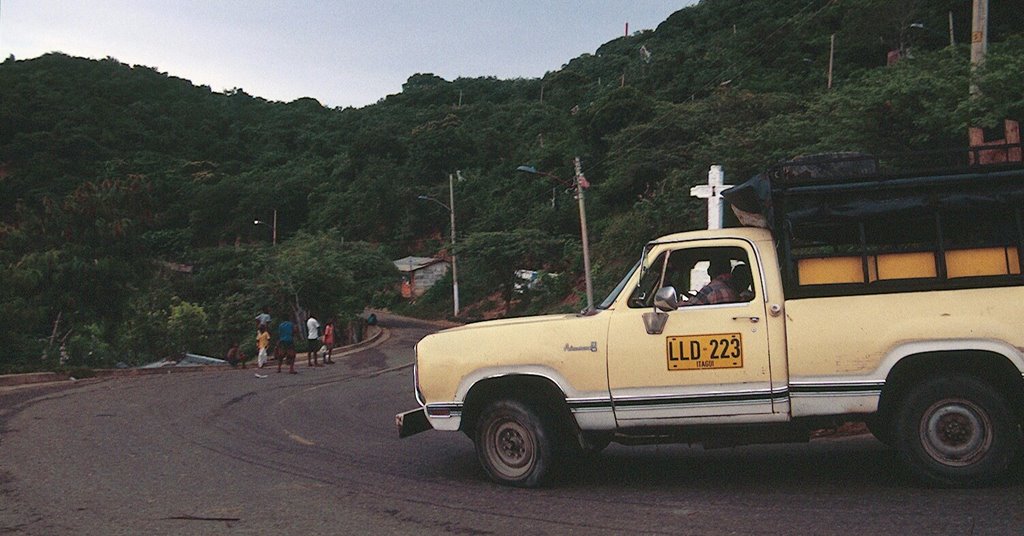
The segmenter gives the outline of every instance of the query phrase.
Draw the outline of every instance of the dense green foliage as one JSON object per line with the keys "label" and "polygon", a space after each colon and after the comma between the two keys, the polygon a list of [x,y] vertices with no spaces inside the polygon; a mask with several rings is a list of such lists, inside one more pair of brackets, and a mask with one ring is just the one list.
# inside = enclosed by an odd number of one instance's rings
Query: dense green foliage
{"label": "dense green foliage", "polygon": [[[689,187],[705,181],[710,164],[723,164],[731,181],[741,179],[780,159],[811,152],[848,150],[878,153],[892,166],[912,166],[915,151],[965,146],[967,125],[993,126],[1005,118],[1024,119],[1024,15],[1010,0],[991,0],[989,61],[975,76],[983,96],[969,99],[969,3],[952,0],[709,0],[671,15],[659,28],[616,39],[538,79],[459,78],[451,82],[430,74],[412,74],[400,92],[362,109],[327,109],[310,97],[282,104],[251,96],[240,88],[221,94],[145,67],[55,55],[0,63],[0,313],[9,327],[0,332],[0,371],[56,366],[60,354],[68,367],[139,363],[189,349],[220,355],[227,340],[250,339],[254,314],[267,305],[276,319],[305,312],[350,319],[368,305],[395,305],[394,284],[398,278],[389,259],[448,251],[448,213],[418,195],[447,200],[449,174],[462,170],[454,188],[463,305],[490,299],[531,312],[540,306],[513,299],[511,273],[520,268],[582,274],[576,202],[566,188],[577,155],[592,186],[587,197],[597,298],[615,282],[645,240],[659,233],[703,227],[705,204],[688,196]],[[561,277],[569,305],[554,296],[543,307],[578,309],[583,277]],[[436,290],[423,298],[438,311],[450,310],[450,294]],[[826,89],[829,39],[837,36],[833,88]],[[271,247],[269,226],[252,224],[278,211],[278,246]],[[565,179],[561,182],[514,172],[523,163]],[[952,12],[958,46],[948,46],[947,20]],[[901,62],[885,67],[889,50],[903,51]]]}

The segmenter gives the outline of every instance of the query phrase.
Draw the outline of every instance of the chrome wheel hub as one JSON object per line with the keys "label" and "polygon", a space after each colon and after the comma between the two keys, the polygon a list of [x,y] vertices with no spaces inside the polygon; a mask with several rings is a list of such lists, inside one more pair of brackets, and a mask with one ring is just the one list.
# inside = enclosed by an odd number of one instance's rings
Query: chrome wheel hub
{"label": "chrome wheel hub", "polygon": [[987,452],[991,446],[992,440],[991,431],[992,425],[987,415],[977,406],[969,401],[960,399],[946,400],[935,403],[924,413],[921,423],[921,435],[923,447],[933,459],[946,465],[955,466],[969,465]]}

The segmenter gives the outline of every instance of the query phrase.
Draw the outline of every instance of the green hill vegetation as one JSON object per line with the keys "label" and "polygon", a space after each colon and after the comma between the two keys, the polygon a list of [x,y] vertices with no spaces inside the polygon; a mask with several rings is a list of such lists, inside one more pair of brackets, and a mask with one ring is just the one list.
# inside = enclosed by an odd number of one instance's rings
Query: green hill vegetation
{"label": "green hill vegetation", "polygon": [[[390,261],[407,255],[428,256],[449,250],[447,210],[416,198],[423,194],[447,200],[449,175],[459,169],[464,179],[455,183],[462,301],[470,319],[493,307],[509,314],[581,309],[582,276],[562,277],[543,292],[513,295],[513,271],[522,268],[582,274],[578,217],[572,195],[551,180],[514,171],[523,163],[570,180],[577,155],[591,185],[587,199],[597,295],[607,292],[647,239],[662,233],[704,227],[705,205],[688,194],[690,186],[706,181],[708,166],[721,163],[733,182],[794,155],[838,150],[876,153],[894,168],[919,165],[914,152],[965,146],[968,125],[995,126],[1005,118],[1024,119],[1024,12],[1011,0],[992,0],[989,57],[975,77],[983,96],[969,99],[970,2],[947,0],[707,0],[670,16],[656,29],[616,39],[538,79],[461,78],[449,81],[428,73],[412,74],[400,92],[361,109],[329,109],[312,98],[272,103],[237,88],[222,94],[143,66],[49,54],[29,61],[9,58],[0,65],[0,319],[0,371],[143,363],[189,350],[220,356],[229,340],[251,340],[255,314],[266,305],[277,319],[307,310],[345,322],[370,305],[410,309],[396,294],[398,275]],[[450,284],[442,282],[413,306],[422,314],[442,315],[451,310]],[[831,35],[836,43],[832,89],[826,87]],[[277,210],[277,246],[266,224]],[[887,53],[901,50],[900,62],[886,67]],[[951,12],[956,45],[948,44]]]}

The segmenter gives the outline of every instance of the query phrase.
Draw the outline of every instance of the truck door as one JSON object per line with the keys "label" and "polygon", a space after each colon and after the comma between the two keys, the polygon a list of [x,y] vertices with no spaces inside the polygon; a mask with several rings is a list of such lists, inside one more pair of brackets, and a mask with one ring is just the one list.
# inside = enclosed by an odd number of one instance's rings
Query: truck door
{"label": "truck door", "polygon": [[[626,307],[617,306],[610,321],[608,345],[609,387],[617,423],[622,426],[741,421],[744,415],[773,413],[773,396],[771,379],[766,309],[757,255],[749,242],[736,239],[717,239],[682,243],[665,247],[647,269],[640,282],[627,298]],[[690,300],[672,312],[654,314],[653,295],[660,287],[673,286],[682,297]],[[747,276],[750,284],[736,282]],[[742,275],[748,269],[753,277]]]}

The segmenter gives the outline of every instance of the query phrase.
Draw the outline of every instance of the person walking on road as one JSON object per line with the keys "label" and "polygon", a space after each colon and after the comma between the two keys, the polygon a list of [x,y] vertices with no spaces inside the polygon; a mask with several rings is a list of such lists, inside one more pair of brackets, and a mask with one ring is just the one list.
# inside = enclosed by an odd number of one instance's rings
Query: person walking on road
{"label": "person walking on road", "polygon": [[328,320],[324,327],[323,342],[323,350],[324,354],[323,361],[326,364],[334,364],[332,357],[332,351],[334,347],[335,339],[335,335],[334,318]]}
{"label": "person walking on road", "polygon": [[294,366],[296,355],[294,340],[294,336],[298,329],[292,322],[285,320],[278,325],[278,345],[275,354],[278,360],[278,373],[281,373],[282,365],[287,360],[289,367],[289,373],[293,374],[297,373]]}
{"label": "person walking on road", "polygon": [[318,357],[317,353],[321,345],[319,332],[320,324],[311,313],[306,322],[307,330],[308,366],[312,367],[319,366]]}
{"label": "person walking on road", "polygon": [[270,335],[265,324],[261,324],[259,327],[259,331],[256,338],[256,344],[258,352],[257,363],[258,368],[263,368],[266,363],[268,357],[267,353],[270,341]]}

